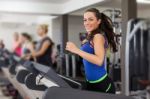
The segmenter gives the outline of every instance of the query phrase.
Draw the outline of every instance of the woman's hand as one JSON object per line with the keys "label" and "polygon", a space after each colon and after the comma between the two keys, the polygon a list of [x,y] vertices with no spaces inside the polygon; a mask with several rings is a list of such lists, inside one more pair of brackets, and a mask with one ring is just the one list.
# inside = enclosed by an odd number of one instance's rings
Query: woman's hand
{"label": "woman's hand", "polygon": [[71,52],[77,54],[77,53],[79,49],[75,44],[71,42],[67,42],[66,46],[66,50]]}

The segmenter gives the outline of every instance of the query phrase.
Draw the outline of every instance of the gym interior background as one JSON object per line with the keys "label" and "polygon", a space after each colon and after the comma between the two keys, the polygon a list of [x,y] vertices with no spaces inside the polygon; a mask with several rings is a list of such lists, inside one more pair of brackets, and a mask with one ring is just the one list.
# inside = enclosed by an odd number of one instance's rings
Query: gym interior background
{"label": "gym interior background", "polygon": [[[107,53],[107,64],[106,68],[110,77],[113,79],[117,91],[115,96],[108,95],[109,97],[100,94],[99,98],[106,99],[112,97],[120,99],[125,99],[130,97],[123,97],[126,96],[131,96],[131,98],[140,99],[150,99],[150,87],[149,89],[150,81],[150,39],[150,19],[150,0],[0,0],[0,39],[4,44],[7,50],[11,51],[13,46],[13,33],[17,32],[19,33],[27,33],[32,36],[34,41],[39,39],[36,32],[38,24],[47,24],[49,27],[48,35],[52,40],[55,43],[54,52],[56,52],[56,63],[54,67],[54,71],[54,75],[70,84],[73,88],[82,93],[81,87],[84,87],[84,70],[81,58],[73,54],[69,53],[65,51],[66,42],[71,41],[75,43],[79,48],[81,45],[81,40],[86,36],[86,32],[83,25],[83,14],[86,9],[91,8],[96,8],[110,17],[113,21],[114,31],[116,35],[115,39],[118,41],[117,46],[119,50],[114,54],[110,52]],[[53,79],[44,77],[45,76],[37,78],[41,84],[47,86],[40,89],[33,89],[23,83],[18,82],[16,78],[16,73],[11,74],[9,68],[11,64],[8,66],[1,66],[0,81],[0,99],[60,99],[49,96],[49,98],[46,98],[49,91],[44,90],[52,88],[49,86],[55,86],[56,83],[52,84]],[[98,94],[84,93],[89,95],[89,99],[91,99],[90,96],[97,98]],[[2,53],[6,53],[1,50],[1,64],[4,62]],[[64,99],[74,99],[76,95],[74,95]],[[44,75],[42,71],[37,75]],[[120,97],[120,98],[116,96],[124,95]],[[55,74],[56,72],[59,76]],[[59,91],[58,94],[59,97]]]}

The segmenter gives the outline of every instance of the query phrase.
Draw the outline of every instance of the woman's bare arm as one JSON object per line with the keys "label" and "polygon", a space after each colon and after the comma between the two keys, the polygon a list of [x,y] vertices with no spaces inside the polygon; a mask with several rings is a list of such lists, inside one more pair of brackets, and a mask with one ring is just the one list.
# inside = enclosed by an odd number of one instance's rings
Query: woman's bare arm
{"label": "woman's bare arm", "polygon": [[104,35],[98,34],[96,34],[93,39],[94,47],[94,53],[96,54],[91,54],[81,50],[75,46],[72,42],[70,42],[66,45],[68,45],[66,48],[66,50],[70,51],[76,54],[77,54],[88,61],[99,66],[101,66],[103,64],[105,52],[104,45],[105,40],[103,36]]}

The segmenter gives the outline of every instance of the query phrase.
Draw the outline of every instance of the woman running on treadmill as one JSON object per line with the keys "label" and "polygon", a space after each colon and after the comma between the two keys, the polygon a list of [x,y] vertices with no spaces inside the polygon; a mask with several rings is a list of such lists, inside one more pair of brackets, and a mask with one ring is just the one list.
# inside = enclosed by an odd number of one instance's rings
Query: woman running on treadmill
{"label": "woman running on treadmill", "polygon": [[52,58],[51,60],[52,49],[54,44],[51,39],[47,36],[48,30],[48,25],[44,24],[42,24],[38,26],[37,32],[41,39],[41,40],[38,41],[36,45],[36,50],[32,49],[31,47],[30,51],[31,49],[31,56],[35,58],[36,58],[37,63],[39,63],[46,66],[52,66]]}
{"label": "woman running on treadmill", "polygon": [[0,40],[0,49],[4,49],[5,47],[3,40]]}
{"label": "woman running on treadmill", "polygon": [[26,60],[35,61],[36,61],[35,57],[33,60],[33,57],[30,57],[31,51],[30,50],[31,48],[34,49],[34,45],[32,39],[32,38],[29,34],[24,32],[25,33],[21,33],[20,37],[21,39],[20,43],[21,42],[22,49],[21,54],[21,58]]}
{"label": "woman running on treadmill", "polygon": [[84,44],[82,45],[81,49],[77,48],[77,47],[74,43],[70,42],[67,42],[66,49],[67,50],[80,56],[83,58],[83,62],[85,70],[85,73],[87,85],[87,90],[100,92],[111,93],[115,93],[115,89],[113,81],[109,78],[107,72],[105,68],[106,64],[105,59],[106,55],[106,51],[108,47],[111,47],[112,51],[115,52],[117,51],[116,45],[116,41],[114,39],[115,33],[113,32],[113,28],[111,19],[104,14],[99,12],[100,11],[95,8],[91,8],[91,9],[86,10],[84,14],[84,20],[83,18],[85,28],[88,34],[86,40],[84,40]]}
{"label": "woman running on treadmill", "polygon": [[18,32],[15,32],[13,35],[14,39],[13,44],[13,50],[12,48],[13,53],[20,57],[21,55],[21,49],[22,51],[21,47],[20,36]]}

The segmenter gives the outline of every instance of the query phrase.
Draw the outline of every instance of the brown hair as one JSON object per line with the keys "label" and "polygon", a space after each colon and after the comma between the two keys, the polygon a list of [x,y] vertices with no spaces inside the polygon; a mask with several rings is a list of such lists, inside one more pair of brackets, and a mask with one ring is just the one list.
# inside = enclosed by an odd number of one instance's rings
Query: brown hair
{"label": "brown hair", "polygon": [[106,37],[108,41],[108,43],[112,49],[113,52],[116,52],[117,50],[116,42],[114,38],[115,37],[115,33],[113,31],[113,24],[110,18],[103,13],[100,13],[98,9],[94,8],[91,8],[85,11],[86,12],[93,12],[95,15],[98,21],[99,18],[101,21],[100,25],[99,26],[96,30],[93,30],[91,34],[87,36],[88,41],[89,40],[92,40],[95,34],[101,33],[102,34],[103,33]]}
{"label": "brown hair", "polygon": [[27,39],[27,40],[32,41],[32,37],[28,34],[29,33],[23,32],[21,35]]}

